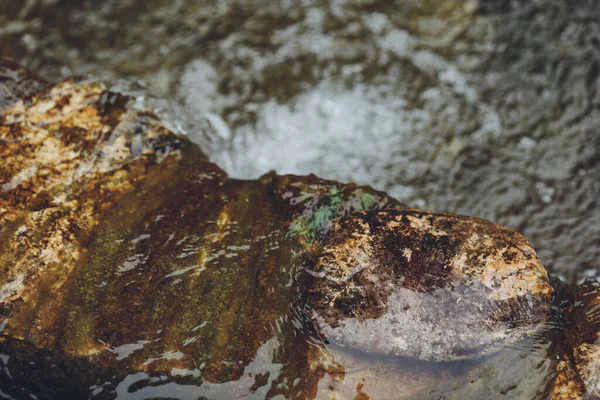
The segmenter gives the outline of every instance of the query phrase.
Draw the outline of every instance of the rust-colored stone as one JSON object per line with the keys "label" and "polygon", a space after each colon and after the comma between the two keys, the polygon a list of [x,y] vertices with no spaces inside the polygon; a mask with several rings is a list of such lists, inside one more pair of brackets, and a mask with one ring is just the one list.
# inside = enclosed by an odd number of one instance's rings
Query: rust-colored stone
{"label": "rust-colored stone", "polygon": [[473,218],[415,210],[384,210],[358,213],[338,219],[327,234],[313,274],[315,282],[310,291],[309,300],[323,333],[332,340],[340,340],[348,345],[369,349],[374,352],[438,360],[473,357],[477,352],[486,353],[505,340],[513,340],[535,331],[549,316],[553,290],[548,281],[546,272],[528,243],[521,235],[487,221]]}
{"label": "rust-colored stone", "polygon": [[[544,375],[517,393],[555,392],[555,396],[594,396],[597,390],[597,324],[592,315],[600,297],[589,297],[584,284],[567,314],[568,326],[560,346],[543,346],[549,319],[561,319],[550,308],[554,291],[533,250],[521,235],[480,219],[410,209],[372,188],[323,180],[317,177],[268,174],[253,182],[230,179],[191,142],[170,132],[153,113],[134,110],[127,96],[110,91],[101,83],[69,79],[52,86],[11,62],[0,62],[0,364],[0,390],[17,399],[32,394],[40,398],[191,397],[223,398],[252,397],[320,398],[330,395],[375,399],[380,397],[421,398],[438,393],[469,397],[515,393],[510,374],[496,376],[493,369],[512,367],[557,371],[553,383]],[[518,348],[525,348],[535,356],[523,363]]]}
{"label": "rust-colored stone", "polygon": [[557,377],[554,386],[553,399],[596,399],[600,397],[600,284],[595,279],[588,279],[576,289],[572,295],[569,308],[566,312],[565,319],[564,341],[561,348],[563,361],[556,365]]}

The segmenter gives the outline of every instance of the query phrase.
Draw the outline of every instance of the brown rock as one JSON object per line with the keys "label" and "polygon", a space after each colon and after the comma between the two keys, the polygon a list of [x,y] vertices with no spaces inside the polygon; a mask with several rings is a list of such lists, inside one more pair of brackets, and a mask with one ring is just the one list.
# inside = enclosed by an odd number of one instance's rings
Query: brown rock
{"label": "brown rock", "polygon": [[565,317],[564,339],[561,348],[563,361],[557,365],[557,379],[554,384],[553,399],[595,399],[600,398],[600,283],[591,277],[575,290]]}
{"label": "brown rock", "polygon": [[446,360],[468,358],[488,353],[498,346],[533,333],[543,325],[549,316],[553,290],[548,281],[546,272],[528,243],[521,235],[487,221],[473,218],[415,210],[386,210],[358,213],[338,219],[326,235],[321,253],[312,273],[316,280],[310,290],[309,300],[321,331],[329,340],[378,353],[408,356],[431,360]]}

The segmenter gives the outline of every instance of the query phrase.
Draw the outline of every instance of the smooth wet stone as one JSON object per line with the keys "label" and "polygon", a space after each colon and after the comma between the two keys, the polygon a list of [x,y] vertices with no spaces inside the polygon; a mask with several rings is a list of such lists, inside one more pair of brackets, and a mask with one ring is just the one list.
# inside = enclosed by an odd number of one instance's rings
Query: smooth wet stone
{"label": "smooth wet stone", "polygon": [[[302,176],[268,174],[255,181],[232,180],[187,139],[170,133],[153,113],[136,110],[129,97],[111,91],[101,83],[70,79],[53,86],[6,62],[0,71],[13,76],[0,117],[0,390],[15,398],[182,398],[330,398],[440,398],[493,398],[516,392],[523,398],[537,398],[551,386],[554,345],[544,337],[553,294],[544,269],[523,237],[485,220],[408,209],[383,193],[370,188]],[[580,351],[582,361],[565,361],[591,383],[596,375],[587,372],[596,356]],[[525,386],[515,379],[529,375]]]}
{"label": "smooth wet stone", "polygon": [[309,300],[322,334],[330,340],[372,352],[388,355],[407,356],[433,361],[444,361],[477,357],[533,334],[543,326],[549,316],[553,290],[548,281],[546,272],[528,243],[521,235],[487,221],[448,214],[439,214],[416,210],[386,210],[369,212],[359,212],[336,220],[326,235],[321,254],[312,274],[318,279],[310,290]]}

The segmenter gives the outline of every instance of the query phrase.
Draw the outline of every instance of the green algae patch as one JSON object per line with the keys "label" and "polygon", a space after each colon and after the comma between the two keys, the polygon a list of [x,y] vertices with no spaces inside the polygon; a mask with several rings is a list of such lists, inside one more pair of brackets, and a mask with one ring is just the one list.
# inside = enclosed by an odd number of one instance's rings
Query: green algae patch
{"label": "green algae patch", "polygon": [[387,205],[388,199],[379,195],[373,190],[369,188],[358,188],[354,190],[350,190],[339,187],[331,187],[326,193],[321,193],[318,189],[307,187],[307,191],[301,191],[299,196],[294,198],[295,204],[305,204],[306,208],[303,213],[292,221],[290,225],[289,232],[291,236],[302,239],[308,246],[312,245],[315,241],[320,239],[327,230],[334,219],[358,211],[367,211],[380,209]]}
{"label": "green algae patch", "polygon": [[[329,193],[323,196],[322,205],[318,206],[314,212],[308,216],[303,216],[293,221],[290,227],[290,234],[294,237],[301,237],[309,243],[313,241],[321,233],[325,230],[330,222],[338,213],[344,199],[341,191],[336,188],[332,188]],[[301,202],[311,198],[315,195],[314,194],[302,192],[299,201]]]}

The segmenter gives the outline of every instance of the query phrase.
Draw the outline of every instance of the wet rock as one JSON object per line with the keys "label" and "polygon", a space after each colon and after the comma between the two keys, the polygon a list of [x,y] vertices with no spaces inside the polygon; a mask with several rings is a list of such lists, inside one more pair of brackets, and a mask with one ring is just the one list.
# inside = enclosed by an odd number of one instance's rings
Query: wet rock
{"label": "wet rock", "polygon": [[[417,398],[445,395],[449,398],[495,398],[512,392],[531,399],[547,390],[556,356],[554,343],[546,338],[548,321],[557,317],[550,308],[554,291],[533,250],[521,235],[480,219],[408,209],[384,193],[366,187],[303,176],[268,174],[257,180],[232,180],[185,137],[174,135],[153,112],[140,110],[132,97],[114,92],[102,83],[70,78],[53,86],[14,65],[2,63],[0,71],[12,79],[0,93],[6,98],[0,121],[0,390],[16,398],[165,398],[230,398],[247,397],[322,398],[330,395]],[[581,384],[594,388],[596,352],[587,339],[573,342],[574,354],[560,353]],[[515,378],[525,376],[528,383],[521,386]]]}
{"label": "wet rock", "polygon": [[600,284],[595,278],[589,278],[571,294],[570,306],[565,316],[566,322],[565,336],[561,356],[561,362],[556,365],[558,377],[555,386],[553,399],[571,399],[576,398],[591,399],[600,398]]}
{"label": "wet rock", "polygon": [[533,334],[543,326],[549,316],[553,290],[549,284],[545,270],[536,257],[535,252],[521,235],[487,221],[447,214],[439,214],[415,210],[387,210],[374,212],[360,212],[336,220],[325,238],[321,254],[313,271],[316,281],[310,292],[309,299],[322,333],[327,339],[375,353],[438,361],[472,358],[492,352],[499,347]]}
{"label": "wet rock", "polygon": [[0,65],[0,113],[8,106],[21,99],[25,99],[38,92],[46,86],[45,82],[30,71],[11,61],[5,60]]}
{"label": "wet rock", "polygon": [[[235,393],[262,393],[283,391],[288,395],[311,397],[320,373],[307,373],[318,366],[320,354],[293,333],[311,329],[297,310],[297,279],[304,256],[318,243],[330,220],[353,211],[399,205],[396,201],[372,189],[306,177],[267,175],[257,181],[231,180],[194,145],[168,131],[153,114],[130,107],[131,98],[112,92],[100,83],[69,79],[17,102],[3,111],[0,129],[0,266],[0,323],[7,370],[22,371],[23,358],[47,371],[46,364],[59,366],[52,371],[73,371],[73,363],[85,365],[79,373],[57,381],[55,374],[40,373],[35,384],[26,383],[31,373],[6,373],[15,377],[0,384],[1,390],[11,393],[48,393],[79,392],[87,387],[94,396],[126,392],[132,384],[140,394],[153,390],[154,380],[167,373],[174,386],[191,380],[196,394]],[[278,390],[279,383],[305,376],[303,385]],[[116,384],[109,390],[95,381],[101,378]],[[48,351],[53,360],[42,363]],[[250,373],[257,378],[240,379]]]}

